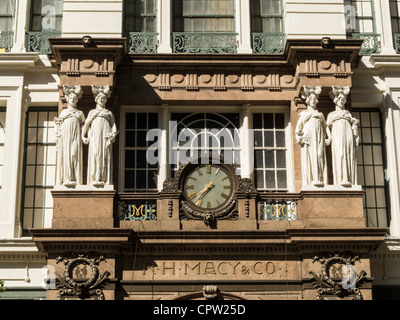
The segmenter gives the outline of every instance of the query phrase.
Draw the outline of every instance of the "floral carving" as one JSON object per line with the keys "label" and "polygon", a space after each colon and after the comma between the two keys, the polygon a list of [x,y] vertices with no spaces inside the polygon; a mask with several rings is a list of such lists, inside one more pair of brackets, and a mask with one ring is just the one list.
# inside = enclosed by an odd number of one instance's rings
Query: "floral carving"
{"label": "floral carving", "polygon": [[[59,290],[58,299],[61,300],[63,296],[76,296],[81,299],[88,298],[96,295],[97,300],[104,300],[103,288],[106,285],[109,278],[110,272],[106,271],[102,274],[99,273],[98,267],[100,263],[106,260],[104,256],[99,255],[95,253],[83,254],[69,253],[63,256],[59,256],[56,260],[57,264],[61,262],[65,265],[62,275],[56,273],[57,277],[56,284]],[[87,278],[88,273],[91,273],[91,277]],[[87,267],[89,267],[90,271],[87,271]]]}
{"label": "floral carving", "polygon": [[[353,266],[356,261],[360,261],[360,257],[349,252],[342,253],[325,253],[318,255],[313,258],[313,263],[317,261],[322,264],[320,276],[311,270],[310,272],[313,276],[313,285],[317,290],[317,300],[323,300],[328,296],[335,296],[342,298],[352,296],[352,299],[357,300],[363,300],[360,288],[366,281],[366,273],[363,269],[358,275]],[[332,279],[331,271],[335,264],[344,265],[349,272],[340,281]],[[341,269],[341,274],[344,275],[343,268]]]}

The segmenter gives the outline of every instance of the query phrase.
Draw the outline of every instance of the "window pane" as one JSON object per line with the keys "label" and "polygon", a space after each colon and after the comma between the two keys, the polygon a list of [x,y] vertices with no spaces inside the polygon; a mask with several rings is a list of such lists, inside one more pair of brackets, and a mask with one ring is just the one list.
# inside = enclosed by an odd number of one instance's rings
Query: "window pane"
{"label": "window pane", "polygon": [[125,135],[125,151],[124,149],[125,164],[124,185],[125,189],[145,191],[155,191],[157,187],[158,169],[158,164],[157,159],[152,159],[154,163],[150,165],[148,157],[148,150],[152,156],[158,157],[158,152],[153,146],[150,150],[148,145],[153,145],[157,139],[158,136],[154,137],[154,141],[147,141],[147,135],[150,130],[158,127],[158,113],[126,113],[125,124],[126,122]]}
{"label": "window pane", "polygon": [[386,200],[387,190],[386,182],[384,176],[385,165],[383,156],[384,150],[380,117],[380,113],[376,111],[367,111],[357,112],[357,110],[353,110],[354,114],[360,119],[360,132],[362,133],[357,153],[358,171],[358,181],[366,192],[364,200],[364,208],[367,219],[367,226],[378,227],[387,227],[388,216]]}
{"label": "window pane", "polygon": [[[255,158],[254,164],[257,175],[254,180],[257,181],[257,188],[263,190],[271,190],[281,189],[286,191],[287,185],[286,157],[285,130],[285,121],[283,113],[255,113],[253,116],[253,123],[257,128],[254,132],[254,145],[257,149],[254,154]],[[265,172],[264,173],[265,180],[263,186],[261,183],[261,171]],[[264,155],[264,159],[262,159],[262,154]]]}
{"label": "window pane", "polygon": [[35,227],[43,227],[43,223],[45,219],[44,212],[51,214],[53,205],[52,198],[50,191],[53,187],[55,182],[56,160],[56,150],[55,139],[50,135],[54,135],[54,117],[57,113],[53,111],[36,111],[28,110],[27,117],[27,138],[25,142],[25,173],[23,190],[24,194],[23,209],[23,223],[24,229]]}

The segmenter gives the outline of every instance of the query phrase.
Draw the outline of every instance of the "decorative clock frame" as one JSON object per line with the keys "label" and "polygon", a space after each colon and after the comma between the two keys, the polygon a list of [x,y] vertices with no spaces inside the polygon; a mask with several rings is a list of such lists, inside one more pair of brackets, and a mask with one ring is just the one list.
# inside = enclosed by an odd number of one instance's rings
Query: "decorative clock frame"
{"label": "decorative clock frame", "polygon": [[[236,166],[230,163],[227,163],[222,155],[210,153],[206,153],[190,158],[180,166],[176,174],[175,178],[166,179],[163,185],[163,192],[170,193],[181,192],[180,210],[181,214],[181,219],[198,220],[203,220],[208,225],[219,219],[235,219],[237,216],[237,196],[238,192],[249,192],[254,190],[252,181],[249,179],[242,179],[240,176],[236,175]],[[203,208],[194,204],[184,192],[185,184],[190,173],[197,168],[206,164],[210,164],[216,166],[220,166],[227,175],[231,187],[231,191],[227,200],[221,206],[214,208]]]}

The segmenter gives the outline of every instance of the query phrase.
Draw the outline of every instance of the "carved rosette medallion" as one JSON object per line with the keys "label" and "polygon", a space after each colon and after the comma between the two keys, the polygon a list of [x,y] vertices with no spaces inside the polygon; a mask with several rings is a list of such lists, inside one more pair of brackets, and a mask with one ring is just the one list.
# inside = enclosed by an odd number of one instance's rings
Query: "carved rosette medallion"
{"label": "carved rosette medallion", "polygon": [[64,264],[64,271],[61,275],[57,273],[56,285],[59,290],[58,295],[58,300],[61,300],[65,296],[75,296],[81,299],[90,298],[94,296],[97,300],[104,300],[103,288],[107,283],[110,274],[107,270],[102,274],[99,273],[98,267],[100,263],[106,260],[104,257],[95,253],[84,254],[68,253],[63,256],[59,256],[56,260],[57,264],[61,262]]}
{"label": "carved rosette medallion", "polygon": [[[350,252],[345,252],[343,253],[325,253],[318,255],[313,258],[313,263],[317,261],[321,264],[321,272],[318,276],[315,272],[311,271],[310,272],[313,276],[313,285],[317,290],[317,300],[324,300],[335,297],[338,298],[349,298],[353,300],[363,300],[363,297],[359,288],[366,282],[366,273],[363,269],[358,275],[354,268],[355,261],[360,261],[360,257]],[[338,264],[340,267],[340,275],[333,275],[334,271],[338,272]]]}

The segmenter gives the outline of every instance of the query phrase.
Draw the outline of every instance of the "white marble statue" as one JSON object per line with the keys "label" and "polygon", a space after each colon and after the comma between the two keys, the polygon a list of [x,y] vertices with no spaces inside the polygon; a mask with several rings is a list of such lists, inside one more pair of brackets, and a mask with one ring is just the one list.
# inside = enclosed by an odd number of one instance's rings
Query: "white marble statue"
{"label": "white marble statue", "polygon": [[90,111],[87,118],[82,131],[82,139],[85,144],[89,144],[87,176],[87,184],[97,187],[101,187],[107,185],[112,185],[112,171],[113,167],[112,162],[112,146],[118,133],[114,116],[111,111],[107,110],[105,106],[107,101],[111,94],[110,87],[106,86],[101,87],[97,86],[92,86],[92,89],[96,104],[96,108]]}
{"label": "white marble statue", "polygon": [[327,122],[332,134],[332,143],[331,147],[332,153],[332,159],[333,181],[334,185],[339,185],[349,187],[357,183],[357,171],[356,150],[359,142],[358,125],[359,121],[347,110],[345,110],[346,99],[350,91],[350,87],[338,87],[332,86],[331,96],[336,106],[335,111],[328,113]]}
{"label": "white marble statue", "polygon": [[57,164],[56,185],[62,185],[67,187],[71,187],[82,184],[82,151],[81,128],[85,120],[85,117],[82,111],[76,109],[77,101],[82,97],[82,90],[80,86],[63,86],[63,90],[67,103],[67,108],[60,113],[59,117],[54,119],[56,126],[57,156]]}
{"label": "white marble statue", "polygon": [[317,110],[318,97],[321,92],[321,87],[304,86],[301,94],[307,105],[307,109],[299,113],[298,120],[295,133],[297,142],[301,145],[301,157],[302,179],[303,186],[312,186],[321,187],[327,184],[326,146],[330,144],[331,136],[323,114]]}

